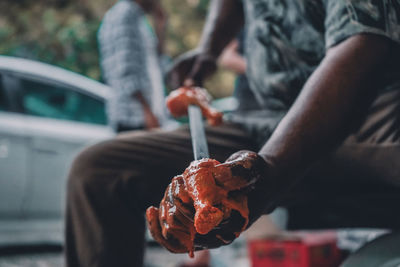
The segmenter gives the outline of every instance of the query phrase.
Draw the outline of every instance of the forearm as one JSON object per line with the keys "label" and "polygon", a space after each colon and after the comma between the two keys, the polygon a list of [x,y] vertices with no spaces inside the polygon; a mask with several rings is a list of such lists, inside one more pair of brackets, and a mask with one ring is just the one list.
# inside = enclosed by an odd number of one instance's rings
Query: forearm
{"label": "forearm", "polygon": [[220,58],[219,60],[219,64],[223,67],[236,73],[237,74],[243,74],[246,72],[246,68],[247,66],[246,61],[244,57],[237,53],[235,54],[231,54],[229,58]]}
{"label": "forearm", "polygon": [[132,99],[137,100],[142,106],[144,112],[147,112],[151,110],[151,109],[148,103],[144,97],[141,91],[137,91],[132,94]]}
{"label": "forearm", "polygon": [[283,185],[287,185],[303,173],[315,161],[333,150],[349,134],[354,121],[358,119],[370,102],[380,76],[379,73],[388,54],[390,44],[388,40],[375,36],[368,36],[360,35],[349,39],[329,51],[325,58],[304,86],[298,98],[266,144],[262,148],[259,153],[263,158],[275,164],[275,170]]}
{"label": "forearm", "polygon": [[238,0],[213,0],[210,5],[210,9],[203,32],[199,47],[203,54],[212,57],[216,59],[220,54],[224,48],[238,33],[243,26],[244,17],[242,3]]}
{"label": "forearm", "polygon": [[158,41],[157,46],[157,51],[160,55],[164,53],[165,39],[166,24],[164,24],[160,22],[161,23],[156,24],[155,27],[155,31],[157,38]]}
{"label": "forearm", "polygon": [[165,40],[167,25],[167,16],[164,10],[160,4],[155,10],[153,13],[154,25],[154,30],[157,37],[157,41],[158,41],[157,45],[157,49],[159,54],[164,54]]}
{"label": "forearm", "polygon": [[133,94],[132,93],[132,98],[137,99],[141,104],[143,109],[144,121],[145,125],[143,126],[147,129],[155,128],[160,126],[159,122],[157,118],[151,109],[151,107],[148,102],[140,91],[138,91]]}

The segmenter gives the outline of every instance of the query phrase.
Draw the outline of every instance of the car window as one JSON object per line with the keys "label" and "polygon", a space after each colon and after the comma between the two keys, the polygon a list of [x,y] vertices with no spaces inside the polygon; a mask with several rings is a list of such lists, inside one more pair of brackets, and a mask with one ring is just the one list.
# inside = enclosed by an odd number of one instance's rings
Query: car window
{"label": "car window", "polygon": [[75,121],[98,124],[106,124],[105,106],[103,102],[90,96],[63,86],[50,84],[26,79],[21,79],[20,82],[21,87],[22,103],[23,109],[26,114],[43,117]]}
{"label": "car window", "polygon": [[5,93],[5,89],[4,89],[2,76],[0,73],[0,111],[3,111],[8,110],[7,103],[7,99]]}

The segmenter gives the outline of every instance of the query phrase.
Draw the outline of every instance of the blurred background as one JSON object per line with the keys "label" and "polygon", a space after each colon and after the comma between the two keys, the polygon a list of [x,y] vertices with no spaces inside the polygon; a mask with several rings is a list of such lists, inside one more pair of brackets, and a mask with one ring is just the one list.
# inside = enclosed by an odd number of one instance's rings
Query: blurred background
{"label": "blurred background", "polygon": [[[107,10],[118,1],[114,0],[82,0],[78,1],[56,0],[5,0],[0,2],[0,267],[21,266],[62,266],[63,221],[66,179],[72,160],[81,149],[89,144],[112,137],[114,133],[108,124],[105,109],[105,104],[111,88],[105,85],[100,69],[99,52],[96,35],[103,17]],[[172,61],[175,57],[195,47],[199,40],[208,6],[209,0],[162,0],[168,15],[168,22],[165,53]],[[227,70],[219,70],[215,76],[206,84],[214,98],[221,98],[231,95],[233,90],[235,75]],[[172,266],[188,256],[184,255],[174,256],[150,241],[147,262],[160,262],[162,266]]]}
{"label": "blurred background", "polygon": [[[62,266],[63,219],[66,177],[71,163],[78,151],[89,144],[112,137],[114,133],[107,123],[105,104],[111,88],[104,85],[100,69],[98,45],[96,35],[103,16],[117,0],[35,0],[2,0],[0,4],[0,267],[23,266],[31,267]],[[321,259],[333,262],[332,266],[338,266],[337,260],[343,257],[336,246],[339,240],[348,251],[354,251],[364,243],[382,234],[384,230],[369,230],[353,232],[345,230],[341,232],[316,233],[292,237],[280,236],[282,242],[254,243],[247,247],[246,240],[242,237],[232,245],[213,252],[213,266],[250,266],[249,253],[253,253],[252,259],[260,260],[260,267],[269,257],[280,262],[294,243],[304,247],[313,245]],[[195,47],[198,43],[210,0],[161,0],[169,16],[165,52],[172,60],[177,56]],[[216,100],[232,95],[236,77],[234,73],[221,68],[205,85]],[[146,266],[176,266],[180,262],[187,259],[187,255],[174,255],[167,252],[149,239]],[[287,213],[280,211],[271,217],[275,224],[284,229]],[[265,230],[269,222],[264,221],[259,224]],[[329,266],[324,263],[318,266]]]}
{"label": "blurred background", "polygon": [[[41,61],[73,71],[96,80],[102,80],[99,64],[99,57],[96,36],[101,20],[108,9],[114,4],[117,0],[84,0],[78,1],[56,0],[39,0],[35,1],[21,0],[9,0],[0,2],[0,54],[27,58]],[[162,2],[169,16],[166,43],[166,54],[172,58],[195,47],[198,42],[208,6],[209,0],[164,0]],[[212,84],[209,88],[213,96],[218,98],[230,95],[233,89],[234,75],[228,71],[220,70],[217,74],[208,84]]]}

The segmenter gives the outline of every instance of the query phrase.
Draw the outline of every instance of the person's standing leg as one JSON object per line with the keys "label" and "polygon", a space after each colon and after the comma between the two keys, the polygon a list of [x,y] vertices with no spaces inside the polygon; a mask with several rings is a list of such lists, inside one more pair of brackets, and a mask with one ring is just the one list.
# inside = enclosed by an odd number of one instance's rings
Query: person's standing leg
{"label": "person's standing leg", "polygon": [[[110,141],[100,143],[85,150],[76,158],[69,176],[67,198],[66,237],[66,263],[68,267],[116,266],[120,267],[129,266],[141,266],[143,261],[144,234],[145,230],[144,212],[148,206],[159,204],[165,189],[173,177],[183,172],[193,158],[191,142],[187,126],[177,130],[168,132],[155,131],[147,132],[133,132],[121,135]],[[255,145],[244,131],[232,125],[226,125],[219,127],[210,127],[206,129],[210,153],[210,157],[223,161],[233,153],[242,149],[256,149]]]}

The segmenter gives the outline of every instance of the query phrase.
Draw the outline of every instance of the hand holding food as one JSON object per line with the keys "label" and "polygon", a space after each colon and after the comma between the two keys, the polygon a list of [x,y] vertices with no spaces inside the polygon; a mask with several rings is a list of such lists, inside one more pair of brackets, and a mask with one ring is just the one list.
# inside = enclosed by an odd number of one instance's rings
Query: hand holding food
{"label": "hand holding food", "polygon": [[200,107],[202,112],[203,116],[206,117],[209,124],[214,126],[218,125],[222,123],[222,118],[223,114],[210,106],[209,103],[211,99],[209,95],[204,88],[197,87],[185,86],[177,89],[171,92],[166,101],[167,106],[173,116],[178,117],[183,116],[187,114],[189,105],[196,105]]}
{"label": "hand holding food", "polygon": [[261,179],[266,162],[255,153],[248,151],[241,151],[231,156],[224,164],[212,159],[204,159],[192,162],[182,175],[175,176],[166,190],[159,207],[148,207],[146,214],[149,228],[155,240],[171,251],[177,253],[188,252],[193,255],[193,250],[220,246],[232,242],[247,227],[249,219],[248,195],[252,190],[253,185]]}

